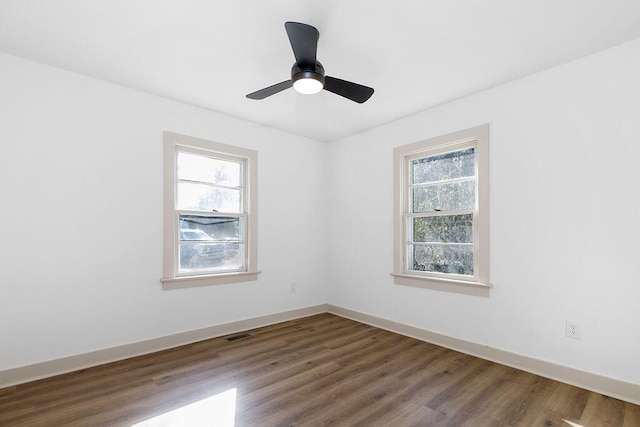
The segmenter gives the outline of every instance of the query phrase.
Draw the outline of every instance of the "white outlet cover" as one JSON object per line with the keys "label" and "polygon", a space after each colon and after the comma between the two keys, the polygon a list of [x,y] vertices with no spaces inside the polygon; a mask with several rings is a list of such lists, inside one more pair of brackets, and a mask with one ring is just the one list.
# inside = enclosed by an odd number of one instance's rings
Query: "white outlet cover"
{"label": "white outlet cover", "polygon": [[566,320],[566,326],[565,333],[568,338],[576,339],[580,340],[582,338],[581,327],[579,323],[577,322]]}

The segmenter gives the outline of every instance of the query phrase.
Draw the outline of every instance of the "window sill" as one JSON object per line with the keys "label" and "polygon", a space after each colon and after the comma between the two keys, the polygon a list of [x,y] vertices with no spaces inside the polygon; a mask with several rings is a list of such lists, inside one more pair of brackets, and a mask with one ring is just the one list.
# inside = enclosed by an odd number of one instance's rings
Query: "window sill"
{"label": "window sill", "polygon": [[394,278],[394,283],[400,285],[418,287],[447,292],[459,293],[469,295],[485,297],[489,297],[492,285],[483,283],[446,279],[413,275],[400,273],[390,273]]}
{"label": "window sill", "polygon": [[213,285],[231,283],[254,281],[256,281],[261,271],[249,271],[247,272],[239,272],[205,275],[185,276],[170,278],[165,278],[161,279],[163,286],[163,290],[169,290],[196,287]]}

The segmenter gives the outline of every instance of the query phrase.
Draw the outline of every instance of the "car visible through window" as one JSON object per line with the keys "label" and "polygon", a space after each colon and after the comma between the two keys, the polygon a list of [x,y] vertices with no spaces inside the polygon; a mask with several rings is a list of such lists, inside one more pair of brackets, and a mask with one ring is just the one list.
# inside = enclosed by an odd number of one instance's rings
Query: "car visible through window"
{"label": "car visible through window", "polygon": [[204,231],[199,229],[180,229],[180,264],[181,268],[186,270],[193,269],[214,268],[219,267],[226,256],[226,244],[217,242],[208,234]]}

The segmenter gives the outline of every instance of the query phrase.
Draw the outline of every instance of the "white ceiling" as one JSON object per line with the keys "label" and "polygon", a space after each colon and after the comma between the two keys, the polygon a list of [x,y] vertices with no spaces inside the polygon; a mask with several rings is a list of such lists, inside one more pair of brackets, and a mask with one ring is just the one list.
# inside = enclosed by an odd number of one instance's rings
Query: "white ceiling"
{"label": "white ceiling", "polygon": [[[377,0],[240,0],[0,0],[0,51],[136,89],[156,94],[317,140],[333,141],[487,88],[537,72],[640,37],[640,0],[417,0],[389,1]],[[358,104],[325,91],[315,95],[301,95],[291,89],[261,101],[247,100],[246,94],[289,78],[294,59],[283,24],[290,20],[314,25],[320,32],[318,56],[327,74],[376,88],[374,95],[366,104]]]}

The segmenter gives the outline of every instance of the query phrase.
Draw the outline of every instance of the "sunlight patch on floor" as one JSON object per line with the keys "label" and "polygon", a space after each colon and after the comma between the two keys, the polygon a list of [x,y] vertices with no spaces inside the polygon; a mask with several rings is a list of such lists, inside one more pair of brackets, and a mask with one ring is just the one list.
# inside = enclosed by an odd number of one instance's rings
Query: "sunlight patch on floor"
{"label": "sunlight patch on floor", "polygon": [[234,388],[191,404],[184,406],[131,426],[132,427],[180,427],[184,426],[195,427],[213,426],[226,427],[233,427],[235,422],[236,389]]}

